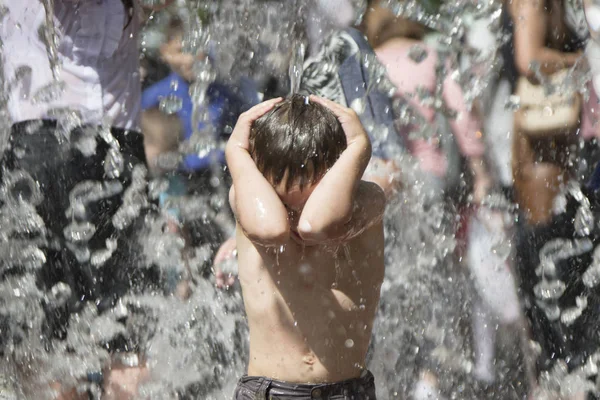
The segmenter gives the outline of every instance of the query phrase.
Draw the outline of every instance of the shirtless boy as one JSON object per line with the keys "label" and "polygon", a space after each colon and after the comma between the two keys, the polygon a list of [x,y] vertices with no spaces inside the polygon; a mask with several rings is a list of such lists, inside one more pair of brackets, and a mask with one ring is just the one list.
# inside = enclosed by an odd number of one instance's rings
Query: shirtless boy
{"label": "shirtless boy", "polygon": [[370,142],[357,116],[352,110],[321,98],[295,95],[286,100],[276,99],[259,104],[241,116],[227,145],[226,156],[233,179],[229,200],[238,221],[237,238],[239,274],[250,331],[250,352],[248,374],[240,379],[233,399],[350,399],[375,400],[374,378],[364,366],[384,273],[382,217],[385,205],[384,195],[378,185],[360,181],[371,155]]}

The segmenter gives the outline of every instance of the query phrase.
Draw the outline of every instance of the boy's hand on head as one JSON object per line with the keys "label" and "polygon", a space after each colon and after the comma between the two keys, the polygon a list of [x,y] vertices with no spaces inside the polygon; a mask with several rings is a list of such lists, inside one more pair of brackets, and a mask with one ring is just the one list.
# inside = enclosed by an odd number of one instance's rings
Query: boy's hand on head
{"label": "boy's hand on head", "polygon": [[[321,179],[307,201],[302,211],[298,225],[298,230],[301,238],[307,242],[315,242],[324,243],[324,241],[343,242],[358,235],[374,223],[378,221],[384,207],[370,207],[363,204],[371,197],[379,197],[379,191],[374,191],[372,185],[361,182],[362,177],[371,157],[371,143],[355,111],[329,100],[314,96],[310,96],[311,100],[330,110],[337,117],[346,137],[347,146],[335,163],[325,174]],[[382,202],[385,206],[385,199],[381,194]],[[366,184],[369,190],[362,190]],[[367,216],[366,210],[370,210]]]}
{"label": "boy's hand on head", "polygon": [[341,105],[330,100],[313,95],[311,95],[310,100],[320,104],[330,110],[338,119],[343,129],[346,136],[348,146],[357,142],[365,143],[365,141],[370,144],[369,138],[356,112],[352,109]]}
{"label": "boy's hand on head", "polygon": [[249,137],[252,126],[255,120],[259,118],[269,111],[278,103],[282,101],[281,97],[269,100],[268,100],[253,107],[240,115],[233,131],[227,144],[227,148],[240,148],[249,151]]}
{"label": "boy's hand on head", "polygon": [[263,246],[274,246],[286,243],[289,239],[289,224],[285,208],[280,198],[271,184],[258,169],[249,151],[250,147],[249,138],[253,123],[280,102],[282,98],[276,98],[259,104],[242,114],[239,118],[228,142],[225,151],[227,163],[233,182],[230,194],[230,203],[240,227],[245,236],[254,243]]}

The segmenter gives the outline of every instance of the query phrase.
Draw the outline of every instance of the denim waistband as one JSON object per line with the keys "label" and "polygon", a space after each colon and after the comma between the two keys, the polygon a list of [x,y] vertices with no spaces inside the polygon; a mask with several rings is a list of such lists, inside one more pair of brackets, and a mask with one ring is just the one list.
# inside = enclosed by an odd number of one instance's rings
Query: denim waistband
{"label": "denim waistband", "polygon": [[[375,400],[374,395],[374,378],[371,372],[364,370],[360,377],[333,383],[313,384],[304,384],[285,382],[264,377],[250,376],[243,376],[237,385],[252,393],[257,400],[281,399],[308,399],[323,400],[331,398],[334,396],[348,396],[348,398],[362,398]],[[371,393],[372,396],[355,397],[357,395]]]}

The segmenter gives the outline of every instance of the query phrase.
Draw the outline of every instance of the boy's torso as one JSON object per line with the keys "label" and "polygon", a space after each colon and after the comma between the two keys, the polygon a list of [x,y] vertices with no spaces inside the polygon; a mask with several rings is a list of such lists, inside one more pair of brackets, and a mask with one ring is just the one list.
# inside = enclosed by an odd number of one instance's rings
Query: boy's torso
{"label": "boy's torso", "polygon": [[335,382],[360,376],[367,350],[383,277],[383,230],[381,224],[377,224],[359,236],[335,249],[318,246],[303,247],[292,238],[285,247],[276,250],[257,247],[238,229],[239,278],[243,289],[244,300],[250,328],[250,358],[248,374],[264,376],[285,381],[302,383]]}

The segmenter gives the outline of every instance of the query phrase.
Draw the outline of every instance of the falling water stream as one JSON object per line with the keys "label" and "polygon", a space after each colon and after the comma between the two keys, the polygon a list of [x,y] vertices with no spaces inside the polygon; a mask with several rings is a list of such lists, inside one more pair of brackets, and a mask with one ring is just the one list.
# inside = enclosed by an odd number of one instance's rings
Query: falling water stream
{"label": "falling water stream", "polygon": [[[45,309],[59,309],[70,298],[71,288],[62,282],[45,291],[36,286],[36,272],[44,265],[45,228],[34,207],[47,200],[34,179],[21,171],[3,171],[5,185],[0,189],[0,373],[0,400],[24,398],[23,376],[36,391],[38,400],[53,398],[47,382],[59,381],[100,398],[101,388],[94,376],[101,372],[110,355],[106,344],[123,333],[137,340],[151,376],[140,388],[140,399],[229,399],[238,377],[243,374],[248,352],[247,329],[239,287],[217,290],[210,278],[211,260],[219,243],[201,243],[190,249],[180,235],[163,232],[168,217],[159,212],[146,214],[139,238],[146,263],[159,269],[162,288],[121,298],[115,307],[101,314],[90,304],[71,317],[66,339],[53,344],[50,352],[43,336]],[[371,134],[384,148],[398,167],[397,176],[404,186],[389,201],[385,219],[386,276],[369,359],[381,399],[409,398],[414,383],[425,368],[435,372],[440,389],[451,399],[523,399],[531,389],[531,357],[535,357],[536,344],[527,340],[523,323],[497,327],[500,339],[495,364],[497,379],[482,396],[481,385],[474,379],[473,342],[468,330],[478,289],[455,253],[460,244],[452,229],[459,216],[459,207],[430,195],[431,181],[419,170],[416,160],[386,139],[390,129],[366,123]],[[246,76],[262,84],[272,76],[287,84],[287,93],[301,90],[307,48],[304,15],[313,2],[293,1],[234,0],[179,2],[177,6],[186,16],[183,49],[192,55],[211,54],[197,59],[194,66],[195,80],[190,89],[194,133],[178,152],[163,159],[163,166],[176,165],[185,154],[207,155],[219,145],[206,111],[208,85],[218,79],[233,83]],[[420,22],[438,32],[432,36],[440,61],[436,67],[437,86],[435,91],[417,90],[418,101],[433,108],[440,117],[440,124],[430,124],[406,102],[393,102],[396,127],[409,131],[410,138],[441,139],[449,135],[443,124],[457,117],[447,105],[442,95],[443,79],[449,75],[459,82],[469,106],[483,107],[502,64],[498,51],[506,39],[499,27],[500,5],[496,2],[457,1],[445,3],[433,13],[416,0],[400,2],[388,0],[382,2],[397,15]],[[557,215],[567,210],[560,207],[561,200],[576,199],[575,236],[556,239],[543,245],[535,291],[540,306],[550,318],[570,326],[588,305],[588,294],[600,281],[600,257],[592,236],[598,231],[588,200],[577,184],[566,185],[557,202]],[[228,210],[226,179],[223,169],[214,162],[213,192],[174,199],[166,206],[179,208],[182,223],[210,222],[229,235],[235,226]],[[595,391],[600,348],[580,368],[570,371],[562,360],[540,377],[537,399],[546,399],[575,387]],[[149,179],[144,168],[134,171],[133,182],[113,223],[126,227],[163,192],[168,182],[161,178]],[[591,258],[582,278],[588,291],[580,294],[575,307],[561,308],[558,301],[566,285],[553,270],[558,261],[584,254]],[[46,103],[57,97],[62,87],[52,0],[44,0],[46,19],[39,32],[46,46],[55,82],[34,95],[37,102]],[[67,233],[75,244],[71,251],[100,268],[118,244],[107,241],[106,249],[90,254],[84,240],[93,234],[93,226],[84,221],[69,225]],[[77,185],[70,194],[72,214],[84,210],[89,202],[123,190],[109,180]],[[11,124],[6,109],[8,85],[17,85],[32,72],[25,62],[14,76],[1,76],[4,91],[0,97],[0,145],[5,149]],[[375,57],[358,53],[357,57],[369,73],[367,92],[378,91],[389,94],[395,89]],[[576,63],[560,86],[545,81],[546,89],[585,93],[590,71]],[[498,193],[489,195],[483,206],[501,215],[508,227],[517,219],[516,207]],[[494,37],[491,47],[483,49],[469,45],[467,34],[476,21],[486,21]],[[169,276],[189,273],[190,297],[185,300],[166,294]],[[515,250],[512,235],[499,236],[493,248],[501,264],[510,259]],[[73,110],[52,110],[66,132],[82,123],[79,115]],[[119,176],[123,161],[115,144],[104,162],[107,176]],[[164,113],[173,114],[181,109],[181,98],[165,97],[159,106]],[[410,58],[419,64],[428,51],[417,45],[410,50]],[[99,135],[109,145],[116,143],[108,130],[100,127],[89,136]],[[65,136],[65,146],[76,145],[93,154],[95,148],[83,138],[73,145]],[[369,173],[387,176],[390,171],[372,164]],[[367,2],[354,0],[355,10],[362,14]],[[511,97],[505,107],[519,108],[519,99]],[[359,113],[365,109],[361,99],[352,105]],[[235,261],[229,260],[223,270],[235,271]],[[146,30],[160,29],[149,21]],[[0,17],[6,18],[6,8],[1,8]],[[151,6],[159,0],[143,0]],[[201,19],[198,9],[210,17]],[[458,186],[467,184],[463,175]]]}

